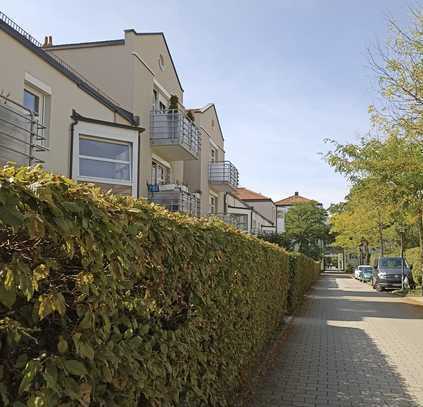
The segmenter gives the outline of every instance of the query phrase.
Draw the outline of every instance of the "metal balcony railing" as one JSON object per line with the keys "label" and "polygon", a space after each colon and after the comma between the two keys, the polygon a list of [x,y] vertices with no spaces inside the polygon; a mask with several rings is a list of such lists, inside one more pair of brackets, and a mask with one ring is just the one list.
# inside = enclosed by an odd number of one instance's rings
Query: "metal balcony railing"
{"label": "metal balcony railing", "polygon": [[170,111],[151,111],[151,118],[150,137],[152,145],[161,146],[179,146],[183,148],[193,156],[192,158],[198,159],[201,146],[201,138],[200,131],[193,121],[187,118],[184,112],[176,110]]}
{"label": "metal balcony railing", "polygon": [[[96,91],[100,95],[114,103],[115,105],[120,107],[120,104],[109,95],[95,85],[91,82],[78,71],[52,52],[48,52],[49,57],[68,71],[68,72],[81,81],[85,82],[90,87]],[[17,23],[2,12],[0,12],[0,21],[1,21],[9,26],[14,30],[24,37],[35,46],[39,48],[43,48],[43,44],[36,39],[21,27]],[[48,47],[43,50],[48,50]]]}
{"label": "metal balcony railing", "polygon": [[222,161],[218,162],[209,162],[209,180],[210,184],[226,184],[232,188],[237,188],[239,181],[239,174],[237,168],[229,161]]}
{"label": "metal balcony railing", "polygon": [[151,184],[149,187],[149,200],[164,207],[170,211],[175,212],[182,212],[196,217],[200,215],[200,199],[196,194],[186,191],[184,187],[176,185],[165,185]]}
{"label": "metal balcony railing", "polygon": [[0,95],[0,164],[5,164],[10,161],[18,165],[31,165],[44,162],[37,155],[37,153],[48,150],[45,137],[44,138],[45,127],[39,123],[37,116],[25,107],[3,95]]}
{"label": "metal balcony railing", "polygon": [[247,214],[243,214],[225,213],[227,214],[219,213],[213,213],[209,215],[211,217],[215,217],[221,219],[224,223],[232,225],[238,229],[244,231],[248,232],[249,231],[248,224],[248,216]]}

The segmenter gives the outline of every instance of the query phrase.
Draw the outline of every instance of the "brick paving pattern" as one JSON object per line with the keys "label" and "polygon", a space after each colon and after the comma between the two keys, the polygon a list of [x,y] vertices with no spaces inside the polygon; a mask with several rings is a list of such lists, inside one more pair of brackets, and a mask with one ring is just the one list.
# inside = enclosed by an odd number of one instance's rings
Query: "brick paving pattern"
{"label": "brick paving pattern", "polygon": [[386,293],[380,293],[346,275],[327,274],[320,279],[294,320],[277,356],[256,390],[254,407],[316,407],[321,406],[412,407],[423,406],[423,307],[402,303],[400,299]]}

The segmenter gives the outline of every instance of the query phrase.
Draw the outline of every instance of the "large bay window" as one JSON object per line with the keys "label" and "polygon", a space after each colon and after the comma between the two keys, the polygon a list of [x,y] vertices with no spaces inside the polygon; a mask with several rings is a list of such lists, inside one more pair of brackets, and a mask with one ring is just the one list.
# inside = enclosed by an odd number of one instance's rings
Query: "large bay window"
{"label": "large bay window", "polygon": [[92,182],[97,183],[105,190],[112,189],[115,193],[137,196],[138,141],[136,132],[126,129],[103,125],[88,123],[81,123],[74,134],[73,149],[73,177],[80,181]]}

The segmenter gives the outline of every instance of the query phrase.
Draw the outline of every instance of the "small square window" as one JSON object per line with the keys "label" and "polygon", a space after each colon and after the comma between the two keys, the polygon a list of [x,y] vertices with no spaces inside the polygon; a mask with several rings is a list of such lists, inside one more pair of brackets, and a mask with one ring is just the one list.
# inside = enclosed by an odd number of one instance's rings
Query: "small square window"
{"label": "small square window", "polygon": [[28,90],[24,88],[24,101],[23,105],[29,110],[34,113],[38,115],[40,114],[40,96],[36,95]]}

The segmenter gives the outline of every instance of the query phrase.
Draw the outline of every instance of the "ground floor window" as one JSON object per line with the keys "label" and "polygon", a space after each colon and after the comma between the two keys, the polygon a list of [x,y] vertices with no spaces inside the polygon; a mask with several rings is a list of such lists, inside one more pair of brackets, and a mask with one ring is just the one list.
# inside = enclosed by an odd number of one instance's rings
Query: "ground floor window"
{"label": "ground floor window", "polygon": [[97,183],[104,189],[111,189],[116,193],[136,196],[137,192],[137,175],[138,139],[130,132],[125,132],[125,129],[116,128],[115,132],[110,128],[104,129],[108,126],[89,124],[88,128],[84,128],[77,132],[74,136],[73,176],[81,181],[93,182]]}

